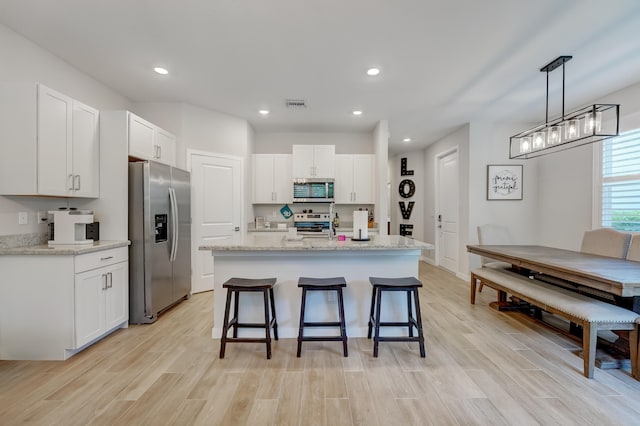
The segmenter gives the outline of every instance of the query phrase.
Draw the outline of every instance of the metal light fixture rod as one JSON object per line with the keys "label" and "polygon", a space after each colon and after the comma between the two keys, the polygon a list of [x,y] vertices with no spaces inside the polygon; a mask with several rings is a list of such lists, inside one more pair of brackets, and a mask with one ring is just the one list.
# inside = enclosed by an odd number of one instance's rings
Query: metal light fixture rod
{"label": "metal light fixture rod", "polygon": [[564,55],[560,56],[540,69],[541,72],[546,72],[546,105],[545,124],[549,121],[548,113],[549,107],[549,73],[554,70],[560,66],[562,66],[563,73],[562,80],[562,116],[564,119],[565,113],[564,107],[565,87],[565,63],[572,59],[572,56]]}

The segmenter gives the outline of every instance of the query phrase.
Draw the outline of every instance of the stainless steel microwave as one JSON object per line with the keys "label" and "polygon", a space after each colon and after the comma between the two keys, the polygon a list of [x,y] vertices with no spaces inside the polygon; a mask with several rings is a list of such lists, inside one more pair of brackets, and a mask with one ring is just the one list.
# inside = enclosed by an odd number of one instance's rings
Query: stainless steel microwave
{"label": "stainless steel microwave", "polygon": [[334,179],[328,178],[312,178],[308,179],[293,179],[293,202],[334,202]]}

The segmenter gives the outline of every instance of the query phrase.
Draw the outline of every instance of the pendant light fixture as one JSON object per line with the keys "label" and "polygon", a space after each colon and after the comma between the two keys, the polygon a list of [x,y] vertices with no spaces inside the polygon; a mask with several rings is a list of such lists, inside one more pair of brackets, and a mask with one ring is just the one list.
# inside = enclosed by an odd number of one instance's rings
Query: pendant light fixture
{"label": "pendant light fixture", "polygon": [[[565,83],[565,63],[572,59],[572,56],[560,56],[539,70],[547,73],[546,100],[546,114],[544,123],[515,135],[510,138],[510,159],[526,159],[548,154],[595,142],[619,135],[619,104],[595,104],[584,107],[565,115],[564,103]],[[549,107],[549,73],[562,65],[562,115],[550,121],[548,117]]]}

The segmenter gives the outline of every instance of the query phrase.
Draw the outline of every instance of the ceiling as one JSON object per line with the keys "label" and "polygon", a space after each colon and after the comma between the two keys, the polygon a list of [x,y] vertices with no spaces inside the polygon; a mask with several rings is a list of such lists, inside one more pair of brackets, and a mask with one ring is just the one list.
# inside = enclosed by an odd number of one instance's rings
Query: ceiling
{"label": "ceiling", "polygon": [[[244,118],[259,132],[370,132],[379,120],[389,120],[391,152],[421,148],[473,120],[542,122],[545,114],[545,74],[538,69],[560,55],[574,55],[566,67],[566,108],[573,109],[640,80],[640,0],[399,0],[63,0],[0,0],[0,22],[135,102],[184,102]],[[562,71],[554,71],[550,76],[550,116],[560,114]],[[284,99],[304,99],[308,106],[303,109],[286,109]],[[381,68],[381,75],[369,78],[365,72],[371,65]],[[162,77],[151,70],[159,64],[171,72]],[[257,111],[265,107],[271,113],[264,118]],[[364,111],[358,118],[350,114],[355,108]],[[413,140],[408,144],[401,141],[407,136]]]}

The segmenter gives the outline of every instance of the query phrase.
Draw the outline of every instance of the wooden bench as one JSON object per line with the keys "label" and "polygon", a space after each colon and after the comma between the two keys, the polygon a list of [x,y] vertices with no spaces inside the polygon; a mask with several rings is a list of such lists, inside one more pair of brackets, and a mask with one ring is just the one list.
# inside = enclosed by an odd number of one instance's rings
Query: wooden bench
{"label": "wooden bench", "polygon": [[576,293],[502,269],[484,268],[478,268],[471,271],[471,281],[470,298],[471,304],[475,304],[476,289],[477,281],[498,291],[500,300],[506,300],[506,292],[522,300],[553,314],[561,316],[583,327],[583,343],[584,377],[592,378],[594,373],[597,336],[597,330],[630,330],[630,354],[632,374],[635,379],[640,379],[638,351],[638,329],[640,322],[640,315],[632,311]]}

